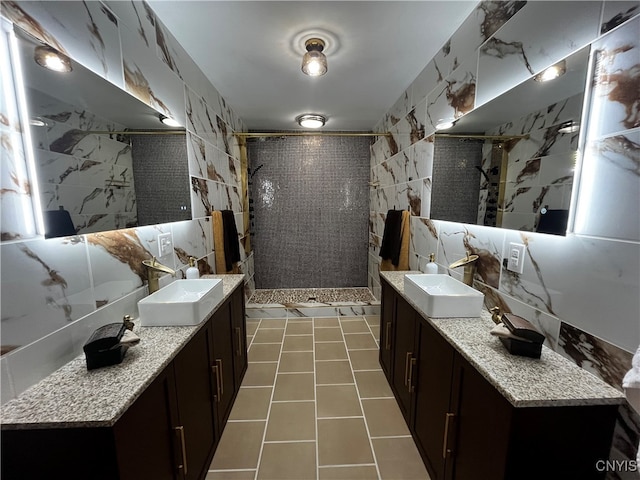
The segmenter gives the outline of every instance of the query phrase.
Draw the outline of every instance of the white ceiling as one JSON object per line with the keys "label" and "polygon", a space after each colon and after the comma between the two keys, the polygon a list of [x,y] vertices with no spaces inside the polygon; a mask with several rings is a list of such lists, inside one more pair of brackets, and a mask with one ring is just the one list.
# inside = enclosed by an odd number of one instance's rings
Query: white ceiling
{"label": "white ceiling", "polygon": [[[478,1],[279,1],[182,1],[151,0],[147,2],[250,130],[291,130],[298,127],[293,120],[298,114],[311,112],[323,114],[329,119],[323,130],[371,130],[468,16],[477,5]],[[328,73],[321,77],[308,77],[301,72],[304,34],[330,32],[322,36],[327,42]]]}

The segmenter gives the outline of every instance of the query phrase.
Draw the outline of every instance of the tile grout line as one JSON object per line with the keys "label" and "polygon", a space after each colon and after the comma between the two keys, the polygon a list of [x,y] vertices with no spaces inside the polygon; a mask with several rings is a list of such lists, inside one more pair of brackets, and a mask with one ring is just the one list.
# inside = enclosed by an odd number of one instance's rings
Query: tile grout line
{"label": "tile grout line", "polygon": [[319,457],[319,425],[317,393],[316,376],[316,361],[315,322],[315,318],[312,318],[312,330],[313,352],[312,354],[313,358],[313,377],[314,389],[315,411],[314,410],[315,418],[315,475],[316,479],[320,479],[319,470],[320,466]]}
{"label": "tile grout line", "polygon": [[[260,464],[262,459],[268,426],[272,403],[274,398],[278,372],[284,344],[284,331],[283,334],[282,341],[280,345],[280,349],[274,377],[273,382],[272,391],[269,403],[265,425],[262,440],[258,457],[256,465],[254,480],[258,480],[258,476]],[[261,319],[260,326],[262,323],[263,319]],[[286,328],[286,319],[285,321],[285,330]]]}
{"label": "tile grout line", "polygon": [[342,325],[340,323],[342,336],[345,344],[345,348],[347,352],[347,356],[351,370],[354,380],[358,398],[363,417],[363,421],[367,434],[369,444],[375,465],[376,470],[378,478],[378,480],[382,479],[379,468],[376,454],[374,449],[370,431],[366,419],[359,388],[357,384],[355,374],[353,370],[353,366],[351,360],[351,356],[348,348],[346,342],[345,335],[342,329]]}

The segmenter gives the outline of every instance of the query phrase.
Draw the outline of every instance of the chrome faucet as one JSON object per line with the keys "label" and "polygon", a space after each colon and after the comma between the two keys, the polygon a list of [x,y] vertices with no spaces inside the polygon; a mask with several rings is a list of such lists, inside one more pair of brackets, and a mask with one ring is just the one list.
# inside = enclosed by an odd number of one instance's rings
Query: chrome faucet
{"label": "chrome faucet", "polygon": [[147,271],[148,281],[148,285],[149,295],[159,290],[159,280],[160,276],[164,273],[169,274],[175,277],[176,272],[170,268],[157,262],[156,257],[152,257],[152,260],[145,260],[141,263],[146,267]]}
{"label": "chrome faucet", "polygon": [[459,260],[451,264],[449,267],[451,269],[457,268],[464,265],[463,282],[467,285],[472,286],[476,268],[475,262],[479,258],[476,254],[471,255],[468,249],[466,257]]}

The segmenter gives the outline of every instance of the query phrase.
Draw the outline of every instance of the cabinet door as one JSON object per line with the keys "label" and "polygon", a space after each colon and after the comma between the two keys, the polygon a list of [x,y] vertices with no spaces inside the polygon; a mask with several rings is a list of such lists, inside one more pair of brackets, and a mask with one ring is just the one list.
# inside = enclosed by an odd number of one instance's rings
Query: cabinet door
{"label": "cabinet door", "polygon": [[184,478],[184,468],[179,468],[182,463],[181,447],[175,428],[179,426],[177,403],[175,392],[175,382],[172,363],[145,389],[145,390],[127,410],[114,426],[114,440],[117,446],[117,459],[121,480],[148,478],[161,480],[180,479]]}
{"label": "cabinet door", "polygon": [[390,384],[392,383],[392,347],[393,343],[392,332],[393,322],[395,310],[395,304],[397,295],[393,289],[386,281],[382,280],[381,283],[382,287],[381,310],[380,335],[380,352],[379,357],[381,366]]}
{"label": "cabinet door", "polygon": [[[465,479],[469,478],[504,479],[508,452],[510,448],[509,435],[512,423],[513,408],[503,396],[469,363],[460,355],[455,353],[454,362],[451,408],[455,415],[454,421],[455,429],[454,435],[450,434],[449,443],[451,451],[447,459],[448,478]],[[522,475],[517,478],[527,478],[527,464],[520,464]]]}
{"label": "cabinet door", "polygon": [[231,316],[231,302],[229,298],[219,308],[213,316],[211,320],[211,335],[212,339],[214,356],[211,363],[211,368],[215,375],[216,380],[215,389],[215,395],[217,426],[217,434],[220,436],[230,412],[234,396],[235,382],[234,366],[233,363],[234,355]]}
{"label": "cabinet door", "polygon": [[415,310],[401,297],[397,297],[396,302],[396,312],[393,330],[393,373],[392,384],[398,403],[407,423],[410,424],[411,404],[412,395],[411,374],[413,368],[416,340],[415,336],[416,318]]}
{"label": "cabinet door", "polygon": [[433,480],[445,479],[445,458],[449,455],[444,444],[446,435],[445,430],[453,426],[450,406],[450,393],[453,369],[454,349],[433,327],[426,322],[422,321],[420,323],[415,385],[415,408],[411,426],[415,441]]}
{"label": "cabinet door", "polygon": [[209,330],[211,324],[207,323],[189,342],[174,359],[175,378],[180,423],[176,428],[176,436],[179,442],[180,453],[186,458],[185,479],[192,479],[203,478],[209,465],[214,449],[216,439],[215,430],[214,405],[214,395],[215,379],[210,368],[213,352]]}
{"label": "cabinet door", "polygon": [[231,313],[232,317],[234,358],[234,366],[235,388],[239,388],[245,372],[247,368],[246,322],[244,293],[242,288],[238,288],[232,295]]}

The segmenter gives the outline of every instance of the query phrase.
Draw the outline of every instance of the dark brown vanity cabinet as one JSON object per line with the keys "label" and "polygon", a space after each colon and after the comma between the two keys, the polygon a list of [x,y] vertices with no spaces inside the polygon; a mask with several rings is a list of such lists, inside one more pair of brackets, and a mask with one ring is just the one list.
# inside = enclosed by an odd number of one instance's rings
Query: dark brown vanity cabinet
{"label": "dark brown vanity cabinet", "polygon": [[[49,428],[18,430],[2,430],[2,478],[30,479],[51,478],[106,480],[137,480],[141,479],[166,480],[204,479],[221,435],[247,366],[247,361],[243,290],[239,286],[127,409],[112,427]],[[237,327],[245,339],[239,343]]]}
{"label": "dark brown vanity cabinet", "polygon": [[[618,406],[614,405],[515,407],[386,281],[382,278],[381,364],[432,480],[451,479],[488,480],[559,479],[574,478],[587,479],[604,478],[604,473],[596,469],[596,462],[608,458]],[[385,339],[390,339],[388,352],[384,356]],[[384,358],[392,360],[385,368]],[[387,331],[384,325],[391,325]]]}

